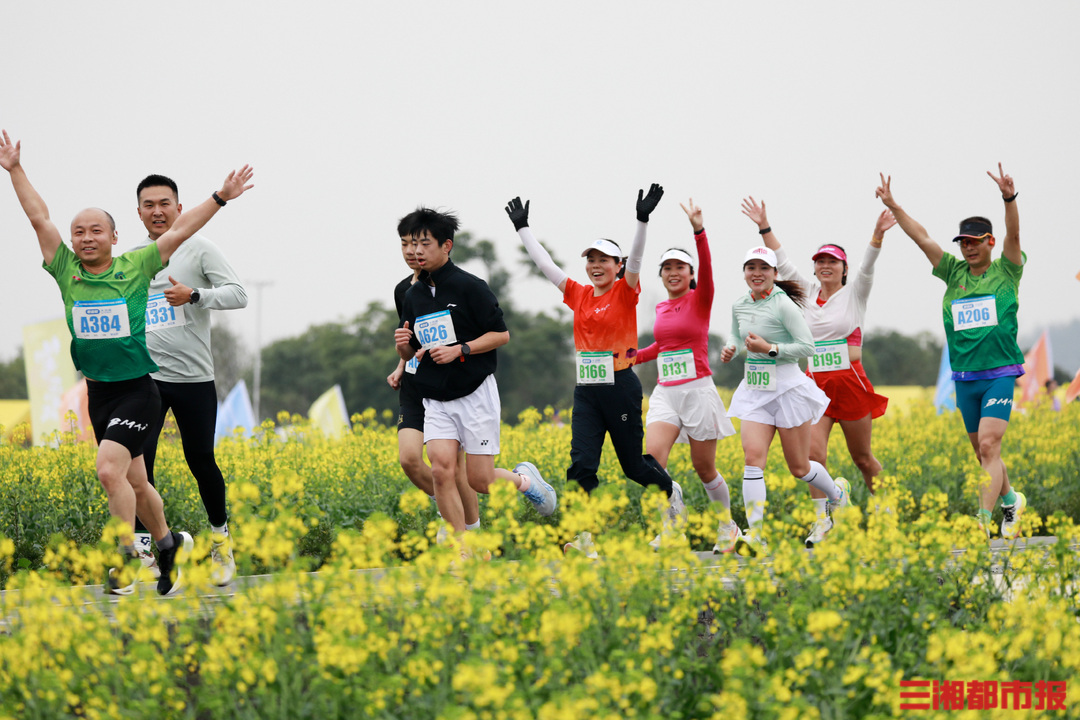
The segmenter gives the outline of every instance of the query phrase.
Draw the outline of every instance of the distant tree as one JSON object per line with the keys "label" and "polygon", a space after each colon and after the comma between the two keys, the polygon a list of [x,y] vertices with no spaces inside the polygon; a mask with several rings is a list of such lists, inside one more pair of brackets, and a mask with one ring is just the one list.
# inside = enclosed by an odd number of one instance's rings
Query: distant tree
{"label": "distant tree", "polygon": [[19,353],[11,360],[7,362],[0,362],[0,399],[28,399],[28,393],[26,383],[26,373],[22,350],[20,347]]}
{"label": "distant tree", "polygon": [[877,385],[908,385],[931,386],[936,384],[942,351],[942,342],[929,332],[923,332],[913,336],[907,336],[892,330],[867,333],[864,337],[862,361],[868,377]]}
{"label": "distant tree", "polygon": [[[250,374],[252,359],[238,334],[234,332],[226,322],[218,319],[216,313],[213,317],[213,324],[211,340],[211,348],[214,365],[216,390],[219,401],[223,401],[229,392],[240,379]],[[250,380],[248,380],[248,390],[252,390]]]}

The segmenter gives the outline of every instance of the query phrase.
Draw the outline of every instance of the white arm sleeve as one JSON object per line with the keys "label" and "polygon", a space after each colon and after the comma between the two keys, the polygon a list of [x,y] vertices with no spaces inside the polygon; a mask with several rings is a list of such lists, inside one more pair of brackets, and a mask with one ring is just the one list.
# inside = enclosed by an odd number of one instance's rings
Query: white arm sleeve
{"label": "white arm sleeve", "polygon": [[626,271],[630,273],[640,274],[646,239],[647,223],[638,221],[637,228],[633,242],[626,265]]}
{"label": "white arm sleeve", "polygon": [[538,269],[558,288],[568,277],[566,273],[556,265],[549,254],[540,244],[533,235],[530,228],[527,226],[520,229],[518,233],[527,252]]}

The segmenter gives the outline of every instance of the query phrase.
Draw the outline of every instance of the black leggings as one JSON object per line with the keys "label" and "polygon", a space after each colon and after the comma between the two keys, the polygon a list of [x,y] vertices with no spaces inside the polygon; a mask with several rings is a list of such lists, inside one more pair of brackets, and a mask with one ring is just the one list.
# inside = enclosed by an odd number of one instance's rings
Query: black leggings
{"label": "black leggings", "polygon": [[650,455],[642,455],[643,430],[641,417],[642,407],[642,390],[640,382],[631,367],[614,373],[614,385],[579,386],[575,388],[572,415],[571,465],[567,470],[567,480],[575,481],[589,494],[599,485],[598,472],[605,434],[609,434],[623,471],[627,477],[644,486],[657,485],[670,496],[672,488],[672,480],[664,468]]}
{"label": "black leggings", "polygon": [[[214,455],[214,437],[217,413],[217,399],[214,381],[195,383],[172,383],[155,380],[161,397],[161,408],[144,446],[143,453],[149,482],[154,485],[154,465],[158,440],[168,409],[172,409],[180,435],[187,464],[196,480],[211,526],[224,526],[228,519],[225,482]],[[140,520],[136,522],[136,532],[147,532]]]}

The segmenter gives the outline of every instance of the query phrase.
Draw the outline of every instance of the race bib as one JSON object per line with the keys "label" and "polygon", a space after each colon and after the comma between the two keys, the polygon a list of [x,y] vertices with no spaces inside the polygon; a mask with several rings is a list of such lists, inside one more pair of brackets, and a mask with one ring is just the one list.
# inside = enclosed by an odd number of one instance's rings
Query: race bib
{"label": "race bib", "polygon": [[75,301],[72,311],[73,326],[76,338],[83,339],[112,339],[131,336],[126,299],[120,299],[101,301]]}
{"label": "race bib", "polygon": [[810,373],[837,371],[850,369],[850,363],[849,348],[846,338],[832,341],[815,342],[815,354],[808,359]]}
{"label": "race bib", "polygon": [[663,382],[696,379],[696,368],[692,348],[683,350],[660,352],[658,358],[658,381]]}
{"label": "race bib", "polygon": [[578,385],[614,385],[614,369],[613,352],[577,352]]}
{"label": "race bib", "polygon": [[414,333],[424,349],[435,347],[457,344],[457,339],[449,309],[416,318]]}
{"label": "race bib", "polygon": [[763,391],[777,391],[776,372],[776,359],[747,359],[744,368],[744,377],[748,388]]}
{"label": "race bib", "polygon": [[952,313],[955,331],[961,331],[984,327],[997,326],[996,299],[993,295],[973,298],[960,299],[952,301]]}
{"label": "race bib", "polygon": [[415,375],[419,366],[419,361],[415,356],[405,364],[405,372],[409,374],[413,374]]}
{"label": "race bib", "polygon": [[159,293],[148,298],[146,313],[146,332],[154,332],[169,328],[182,326],[187,323],[184,306],[173,306],[168,303],[163,294]]}

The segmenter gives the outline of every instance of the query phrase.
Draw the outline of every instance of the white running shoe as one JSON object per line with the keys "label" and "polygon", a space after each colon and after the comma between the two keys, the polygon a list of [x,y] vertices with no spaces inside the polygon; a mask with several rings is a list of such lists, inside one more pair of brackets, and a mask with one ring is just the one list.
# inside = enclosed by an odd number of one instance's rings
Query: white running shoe
{"label": "white running shoe", "polygon": [[212,565],[211,578],[215,585],[222,587],[226,586],[232,582],[236,573],[236,566],[231,545],[231,539],[229,535],[221,535],[215,533],[212,537],[211,557]]}
{"label": "white running shoe", "polygon": [[158,567],[156,558],[153,551],[154,546],[152,537],[150,533],[135,533],[135,548],[142,565],[149,573],[150,577],[156,580],[160,575],[160,571]]}
{"label": "white running shoe", "polygon": [[764,556],[768,554],[768,545],[760,530],[748,529],[746,532],[742,533],[737,544],[746,550],[746,553],[739,553],[755,557],[760,556]]}
{"label": "white running shoe", "polygon": [[439,525],[435,539],[436,545],[442,545],[446,543],[449,536],[448,525],[444,522]]}
{"label": "white running shoe", "polygon": [[1015,504],[1010,506],[1002,506],[1003,518],[1000,528],[1002,538],[1007,539],[1013,539],[1020,535],[1021,529],[1021,517],[1023,512],[1027,506],[1026,496],[1017,490],[1016,494],[1017,498]]}
{"label": "white running shoe", "polygon": [[806,548],[812,548],[823,541],[828,533],[834,526],[833,520],[828,514],[817,519],[812,526],[811,530],[805,542]]}
{"label": "white running shoe", "polygon": [[564,554],[568,554],[572,551],[583,553],[588,559],[598,559],[598,555],[590,532],[582,532],[571,542],[564,545]]}
{"label": "white running shoe", "polygon": [[717,541],[713,549],[713,554],[730,553],[734,551],[739,540],[743,536],[735,520],[725,522],[720,520],[717,533]]}
{"label": "white running shoe", "polygon": [[129,596],[135,594],[139,580],[139,576],[142,571],[142,566],[137,555],[127,556],[121,550],[121,555],[125,561],[123,566],[109,569],[106,583],[103,589],[106,594]]}
{"label": "white running shoe", "polygon": [[830,514],[837,509],[850,505],[850,497],[851,487],[849,481],[842,477],[834,479],[835,484],[840,491],[840,496],[836,501],[828,500],[827,507]]}
{"label": "white running shoe", "polygon": [[542,516],[551,516],[557,508],[557,498],[556,493],[552,486],[545,481],[535,466],[530,462],[521,462],[514,469],[515,473],[529,477],[530,481],[530,486],[528,490],[523,492],[524,497],[531,502],[538,513]]}
{"label": "white running shoe", "polygon": [[683,497],[683,491],[680,484],[676,481],[672,481],[672,491],[669,500],[669,508],[663,513],[663,527],[666,534],[678,529],[685,528],[688,524],[688,510],[685,505]]}

